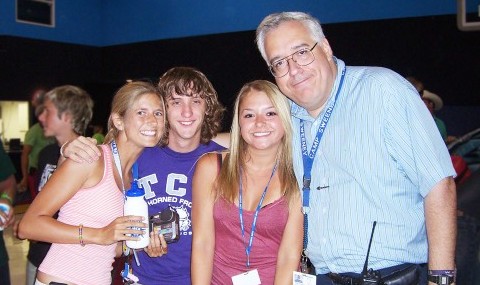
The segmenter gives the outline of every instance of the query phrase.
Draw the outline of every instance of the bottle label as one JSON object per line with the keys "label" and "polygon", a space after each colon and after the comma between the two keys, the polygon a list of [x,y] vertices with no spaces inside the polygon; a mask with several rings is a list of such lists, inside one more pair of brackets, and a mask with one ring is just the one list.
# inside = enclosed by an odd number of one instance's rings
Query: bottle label
{"label": "bottle label", "polygon": [[[128,234],[128,236],[135,237],[142,237],[143,239],[144,235],[140,234]],[[130,227],[130,229],[135,230],[143,230],[143,228],[139,227]]]}
{"label": "bottle label", "polygon": [[[127,216],[131,215],[136,216],[144,216],[144,223],[148,224],[148,206],[146,202],[143,198],[143,196],[137,196],[139,197],[132,196],[128,196],[128,190],[127,192],[126,201],[124,207],[124,215]],[[130,227],[131,229],[136,230],[142,231],[144,233],[136,234],[127,234],[131,237],[140,238],[136,241],[126,241],[127,246],[133,249],[143,248],[149,245],[150,238],[149,240],[148,226],[146,229],[142,227],[134,227]]]}

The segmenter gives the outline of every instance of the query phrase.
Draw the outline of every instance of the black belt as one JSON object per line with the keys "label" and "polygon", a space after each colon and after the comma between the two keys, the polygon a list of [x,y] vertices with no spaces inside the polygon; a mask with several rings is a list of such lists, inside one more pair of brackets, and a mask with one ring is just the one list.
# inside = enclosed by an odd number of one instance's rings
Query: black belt
{"label": "black belt", "polygon": [[334,273],[328,273],[327,275],[335,284],[344,285],[362,285],[363,283],[361,278],[350,277],[348,276],[344,276]]}
{"label": "black belt", "polygon": [[327,273],[326,276],[332,281],[336,284],[341,285],[352,285],[375,284],[418,284],[420,277],[421,271],[426,269],[426,264],[403,264],[405,265],[396,266],[383,269],[385,276],[380,277],[380,270],[374,272],[370,269],[366,280],[360,276],[353,277],[345,275],[334,273]]}

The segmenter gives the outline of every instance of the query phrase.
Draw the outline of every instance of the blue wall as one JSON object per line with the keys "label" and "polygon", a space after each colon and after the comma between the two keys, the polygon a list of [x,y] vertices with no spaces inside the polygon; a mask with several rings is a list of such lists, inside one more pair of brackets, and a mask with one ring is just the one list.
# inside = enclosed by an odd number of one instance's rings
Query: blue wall
{"label": "blue wall", "polygon": [[[15,22],[15,0],[0,0],[0,35],[4,35],[95,46],[106,46],[138,42],[231,32],[254,30],[263,17],[272,12],[291,10],[298,10],[308,12],[316,16],[324,23],[333,23],[383,19],[456,14],[456,0],[391,0],[387,1],[371,0],[348,0],[342,1],[320,0],[247,0],[243,1],[233,0],[213,0],[191,1],[167,0],[83,0],[72,1],[56,0],[56,27],[51,28]],[[477,0],[468,0],[469,3]]]}
{"label": "blue wall", "polygon": [[15,20],[16,16],[15,11],[15,0],[0,0],[0,35],[16,36],[21,37],[36,39],[70,43],[98,46],[102,44],[104,40],[102,18],[102,0],[87,0],[73,1],[57,0],[55,4],[55,15],[56,15],[54,28],[23,23],[17,23]]}

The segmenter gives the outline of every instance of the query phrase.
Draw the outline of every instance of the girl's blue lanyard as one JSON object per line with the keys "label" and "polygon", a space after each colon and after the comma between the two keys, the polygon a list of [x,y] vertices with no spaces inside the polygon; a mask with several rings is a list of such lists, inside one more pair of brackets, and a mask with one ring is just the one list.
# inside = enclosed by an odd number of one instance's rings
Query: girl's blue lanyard
{"label": "girl's blue lanyard", "polygon": [[[114,139],[111,143],[112,154],[113,154],[115,164],[120,176],[122,184],[122,190],[125,196],[125,188],[123,180],[123,176],[122,172],[121,163],[117,146],[115,141]],[[138,165],[136,161],[132,166],[132,173],[133,179],[134,181],[138,180]]]}
{"label": "girl's blue lanyard", "polygon": [[[122,184],[122,189],[124,196],[125,201],[126,199],[126,193],[124,183],[123,181],[123,177],[121,165],[121,161],[119,155],[118,148],[114,139],[111,143],[112,154],[113,154],[115,164],[120,176]],[[138,165],[136,161],[132,166],[132,177],[135,183],[138,179]],[[130,266],[127,259],[124,266],[125,266],[123,271],[121,272],[122,278],[126,279],[130,271]],[[123,244],[122,249],[125,256],[128,256],[130,253],[130,248],[127,247],[125,242],[123,242]],[[135,250],[133,250],[134,255],[137,265],[140,266],[140,264]]]}
{"label": "girl's blue lanyard", "polygon": [[[277,162],[272,171],[271,175],[263,192],[260,200],[257,206],[255,211],[250,234],[248,246],[245,246],[245,233],[243,217],[243,207],[242,190],[243,188],[242,183],[242,179],[240,179],[239,196],[239,214],[241,227],[242,237],[244,242],[245,250],[247,256],[247,260],[246,264],[247,268],[250,267],[250,260],[249,258],[253,243],[254,233],[255,231],[257,218],[260,210],[268,188],[272,178],[277,168]],[[240,169],[241,174],[243,169]]]}
{"label": "girl's blue lanyard", "polygon": [[323,116],[315,138],[312,145],[310,151],[307,150],[307,145],[305,131],[304,121],[300,119],[300,132],[301,146],[303,162],[304,171],[303,182],[303,202],[304,226],[304,251],[306,250],[308,242],[308,220],[309,204],[309,200],[311,177],[311,172],[313,164],[314,159],[324,133],[334,108],[338,97],[342,87],[345,75],[346,69],[347,68],[343,67],[340,80],[339,86],[336,93],[334,100],[331,104],[326,110]]}

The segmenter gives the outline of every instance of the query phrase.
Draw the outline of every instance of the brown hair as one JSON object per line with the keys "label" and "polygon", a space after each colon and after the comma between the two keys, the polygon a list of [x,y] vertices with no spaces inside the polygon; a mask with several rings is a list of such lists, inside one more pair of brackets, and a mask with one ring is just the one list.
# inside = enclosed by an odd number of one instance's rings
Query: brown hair
{"label": "brown hair", "polygon": [[[70,85],[62,85],[54,88],[46,93],[42,98],[43,102],[48,99],[53,103],[57,110],[57,115],[59,119],[63,113],[67,113],[71,115],[72,119],[71,124],[72,130],[79,135],[83,135],[93,115],[93,109],[94,103],[89,94],[84,90],[76,86]],[[36,111],[41,109],[43,111],[44,106],[42,104],[38,106]]]}
{"label": "brown hair", "polygon": [[[208,143],[221,129],[221,123],[225,109],[219,101],[217,93],[212,84],[203,73],[196,69],[189,67],[174,67],[163,74],[159,81],[158,87],[161,95],[166,102],[172,94],[187,96],[197,95],[206,101],[206,107],[204,121],[201,130],[201,143]],[[162,141],[166,145],[168,142],[168,136],[169,126],[167,123]]]}

